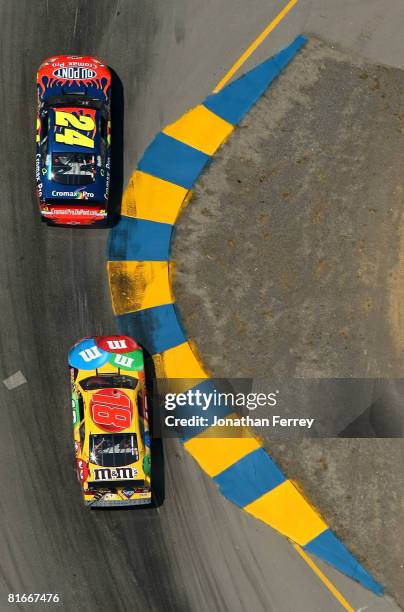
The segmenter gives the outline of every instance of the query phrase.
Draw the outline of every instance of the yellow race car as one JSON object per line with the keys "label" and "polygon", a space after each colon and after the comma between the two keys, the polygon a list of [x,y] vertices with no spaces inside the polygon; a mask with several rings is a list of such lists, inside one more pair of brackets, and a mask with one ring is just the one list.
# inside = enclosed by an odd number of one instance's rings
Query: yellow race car
{"label": "yellow race car", "polygon": [[149,425],[143,354],[141,347],[131,338],[126,336],[102,336],[82,339],[70,349],[68,359],[70,368],[71,380],[74,436],[77,476],[81,485],[85,505],[92,507],[128,506],[151,503],[151,459]]}

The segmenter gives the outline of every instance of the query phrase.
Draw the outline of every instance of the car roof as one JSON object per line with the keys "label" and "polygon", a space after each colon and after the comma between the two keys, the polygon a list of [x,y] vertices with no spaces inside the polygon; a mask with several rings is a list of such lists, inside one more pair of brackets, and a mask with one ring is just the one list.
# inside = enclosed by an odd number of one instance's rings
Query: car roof
{"label": "car roof", "polygon": [[[50,118],[48,152],[51,153],[90,153],[97,155],[100,149],[100,141],[99,124],[100,110],[71,106],[63,107],[52,108],[49,110]],[[65,142],[56,141],[56,132],[58,129],[55,123],[55,113],[57,112],[72,115],[77,119],[91,117],[94,124],[94,129],[86,132],[87,137],[92,141],[94,146],[84,146],[79,144],[66,146]],[[60,131],[63,131],[63,126]]]}
{"label": "car roof", "polygon": [[[134,391],[132,390],[115,388],[111,389],[109,388],[83,393],[84,404],[85,408],[85,422],[89,435],[105,435],[131,433],[135,433],[140,436],[140,426],[137,402],[138,389]],[[120,407],[127,411],[131,416],[127,427],[120,427],[116,429],[108,429],[101,425],[96,423],[94,417],[96,406],[100,406],[105,407],[107,411],[108,407],[113,408]]]}

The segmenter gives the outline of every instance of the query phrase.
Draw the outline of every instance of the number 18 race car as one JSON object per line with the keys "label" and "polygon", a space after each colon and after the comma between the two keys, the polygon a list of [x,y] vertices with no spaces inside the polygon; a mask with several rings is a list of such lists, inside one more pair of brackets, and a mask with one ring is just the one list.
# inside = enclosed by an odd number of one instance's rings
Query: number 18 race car
{"label": "number 18 race car", "polygon": [[81,484],[85,505],[92,507],[132,506],[151,503],[151,458],[148,413],[142,348],[128,336],[107,336],[82,339],[72,347],[68,356],[71,378],[74,437],[77,476]]}
{"label": "number 18 race car", "polygon": [[37,73],[36,179],[37,191],[42,218],[52,224],[75,225],[87,225],[104,220],[107,216],[110,176],[110,103],[111,75],[107,66],[98,59],[87,56],[57,56],[44,60]]}

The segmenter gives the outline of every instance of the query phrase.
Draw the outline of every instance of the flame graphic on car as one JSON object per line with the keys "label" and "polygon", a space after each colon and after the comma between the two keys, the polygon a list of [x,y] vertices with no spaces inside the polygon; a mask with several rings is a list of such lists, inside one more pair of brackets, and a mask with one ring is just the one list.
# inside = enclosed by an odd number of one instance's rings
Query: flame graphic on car
{"label": "flame graphic on car", "polygon": [[106,97],[108,96],[108,92],[109,84],[108,80],[104,77],[100,78],[88,79],[74,79],[68,80],[55,77],[51,77],[44,75],[37,81],[41,91],[42,96],[46,90],[54,86],[68,85],[70,88],[73,84],[79,86],[83,84],[94,87],[98,89],[101,89]]}

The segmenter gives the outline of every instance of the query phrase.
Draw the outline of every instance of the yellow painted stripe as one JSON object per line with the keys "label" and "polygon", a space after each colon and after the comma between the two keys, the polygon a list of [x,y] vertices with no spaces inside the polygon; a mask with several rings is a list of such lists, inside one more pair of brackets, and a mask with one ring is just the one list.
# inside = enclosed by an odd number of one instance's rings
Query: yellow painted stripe
{"label": "yellow painted stripe", "polygon": [[[157,378],[163,378],[184,379],[181,390],[186,390],[197,384],[202,379],[208,378],[208,374],[204,370],[200,361],[187,341],[160,354],[153,355],[153,359]],[[176,388],[175,392],[179,392]]]}
{"label": "yellow painted stripe", "polygon": [[121,214],[131,217],[144,219],[163,223],[174,224],[181,209],[185,203],[186,199],[190,197],[190,192],[186,189],[182,187],[140,171],[136,170],[132,175],[128,185],[124,193],[122,203]]}
{"label": "yellow painted stripe", "polygon": [[263,521],[297,543],[303,546],[323,532],[328,527],[323,520],[291,482],[287,480],[245,507],[245,510],[257,518]]}
{"label": "yellow painted stripe", "polygon": [[152,261],[111,261],[107,263],[111,296],[114,313],[119,315],[173,302],[174,301],[169,281],[168,268],[168,262]]}
{"label": "yellow painted stripe", "polygon": [[[249,453],[261,447],[260,443],[255,437],[252,431],[246,427],[234,428],[236,427],[223,427],[216,426],[211,427],[184,443],[186,450],[191,454],[201,467],[209,476],[213,477],[220,473]],[[234,413],[225,418],[238,418],[241,416]],[[240,436],[238,437],[225,437],[227,436]]]}
{"label": "yellow painted stripe", "polygon": [[245,62],[265,39],[276,27],[296,4],[297,4],[298,0],[290,0],[280,12],[266,27],[254,41],[244,52],[225,75],[214,88],[213,93],[219,92]]}
{"label": "yellow painted stripe", "polygon": [[296,551],[297,551],[313,571],[337,600],[346,611],[351,612],[355,612],[355,610],[346,600],[342,595],[324,574],[320,569],[313,561],[309,556],[297,543],[291,542]]}
{"label": "yellow painted stripe", "polygon": [[234,126],[221,118],[211,111],[202,105],[198,105],[185,114],[176,121],[163,129],[163,133],[168,135],[209,155],[213,155],[218,148],[227,138],[233,130]]}

